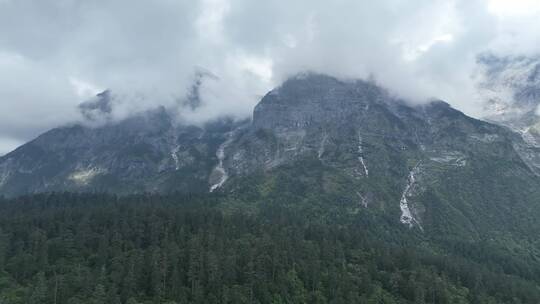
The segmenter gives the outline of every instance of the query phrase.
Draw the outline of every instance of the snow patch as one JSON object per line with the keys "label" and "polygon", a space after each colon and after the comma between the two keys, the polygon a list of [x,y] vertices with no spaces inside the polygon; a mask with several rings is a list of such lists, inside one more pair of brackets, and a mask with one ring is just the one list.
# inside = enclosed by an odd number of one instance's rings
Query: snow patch
{"label": "snow patch", "polygon": [[0,187],[4,186],[4,185],[7,181],[10,175],[10,171],[6,170],[1,170],[0,177]]}
{"label": "snow patch", "polygon": [[490,143],[494,142],[499,139],[499,136],[496,134],[486,134],[478,135],[472,134],[474,135],[470,135],[470,138],[486,143]]}
{"label": "snow patch", "polygon": [[360,204],[365,208],[369,207],[368,206],[368,202],[365,196],[360,193],[361,192],[357,192],[355,193],[359,196],[360,200]]}
{"label": "snow patch", "polygon": [[328,134],[326,133],[324,133],[324,135],[321,141],[318,151],[318,158],[321,159],[325,151],[325,146],[328,139]]}
{"label": "snow patch", "polygon": [[361,135],[358,135],[358,142],[359,140],[358,147],[358,153],[360,154],[359,158],[358,158],[363,167],[365,176],[368,177],[369,175],[369,171],[364,160],[363,155],[362,139]]}
{"label": "snow patch", "polygon": [[219,147],[216,153],[218,160],[218,165],[214,169],[211,176],[218,176],[217,182],[211,185],[209,192],[213,192],[223,186],[229,177],[224,167],[225,151],[227,147],[232,141],[233,138],[231,134],[229,137],[224,143],[222,143]]}
{"label": "snow patch", "polygon": [[403,224],[408,225],[410,229],[416,224],[422,231],[423,229],[419,221],[415,217],[411,211],[408,199],[412,194],[413,187],[415,186],[416,180],[416,174],[419,173],[420,163],[418,163],[410,172],[408,176],[407,184],[402,194],[400,201],[400,207],[401,211],[400,222]]}
{"label": "snow patch", "polygon": [[518,130],[518,131],[521,135],[522,139],[530,146],[535,147],[540,147],[540,144],[533,134],[531,132],[531,128],[533,127],[526,127],[528,128]]}
{"label": "snow patch", "polygon": [[180,165],[179,160],[178,153],[181,147],[180,145],[176,145],[172,150],[171,152],[171,156],[175,164],[175,170],[179,171],[178,170],[180,169]]}
{"label": "snow patch", "polygon": [[12,158],[8,158],[0,164],[0,187],[4,186],[8,181],[12,173],[12,170],[10,169],[12,166],[13,159]]}
{"label": "snow patch", "polygon": [[294,147],[288,147],[284,149],[285,152],[296,151],[298,150],[297,146],[292,146]]}
{"label": "snow patch", "polygon": [[447,164],[455,166],[462,167],[466,165],[467,161],[466,156],[459,152],[455,151],[445,151],[447,152],[443,152],[436,156],[430,157],[430,160],[439,163]]}
{"label": "snow patch", "polygon": [[361,155],[359,158],[359,159],[363,167],[366,178],[367,177],[369,176],[369,171],[366,166],[364,159]]}
{"label": "snow patch", "polygon": [[76,171],[71,174],[68,178],[76,183],[80,185],[86,185],[90,183],[95,177],[106,172],[104,169],[95,167],[88,167],[88,168]]}

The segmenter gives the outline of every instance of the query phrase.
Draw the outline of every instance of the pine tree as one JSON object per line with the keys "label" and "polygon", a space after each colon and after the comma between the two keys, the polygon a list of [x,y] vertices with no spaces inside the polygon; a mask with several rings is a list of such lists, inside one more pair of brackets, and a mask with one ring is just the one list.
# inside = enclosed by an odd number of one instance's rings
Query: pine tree
{"label": "pine tree", "polygon": [[4,271],[6,258],[8,247],[8,236],[7,234],[3,232],[2,228],[0,226],[0,272]]}
{"label": "pine tree", "polygon": [[36,276],[34,287],[31,296],[30,295],[29,303],[33,304],[37,304],[48,303],[47,299],[48,291],[47,282],[45,276],[43,272],[39,272]]}
{"label": "pine tree", "polygon": [[97,284],[94,291],[92,295],[92,303],[95,304],[108,304],[107,301],[107,296],[105,288],[102,284]]}

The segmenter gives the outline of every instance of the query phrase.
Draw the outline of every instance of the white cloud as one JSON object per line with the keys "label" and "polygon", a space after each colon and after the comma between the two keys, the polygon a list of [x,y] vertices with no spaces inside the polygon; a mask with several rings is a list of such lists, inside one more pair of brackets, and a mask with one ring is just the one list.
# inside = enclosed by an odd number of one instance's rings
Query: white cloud
{"label": "white cloud", "polygon": [[208,41],[213,44],[217,44],[224,43],[225,35],[223,31],[223,20],[230,8],[229,2],[226,0],[202,0],[202,6],[200,14],[196,21],[197,32],[200,38]]}
{"label": "white cloud", "polygon": [[207,80],[202,87],[203,106],[196,111],[186,110],[181,115],[191,122],[200,122],[222,115],[248,117],[261,96],[290,75],[307,70],[332,74],[339,77],[367,77],[374,74],[378,82],[390,88],[395,93],[417,101],[432,97],[442,98],[470,114],[479,114],[482,107],[476,100],[474,83],[470,77],[476,67],[476,54],[492,49],[502,54],[526,53],[531,54],[539,51],[539,12],[537,1],[525,0],[386,0],[382,1],[354,0],[324,1],[320,0],[274,1],[228,0],[156,0],[151,3],[125,0],[104,1],[0,0],[0,137],[7,137],[22,141],[30,139],[48,128],[79,119],[76,108],[79,103],[99,90],[108,88],[117,94],[114,117],[122,117],[160,104],[169,105],[185,94],[192,82],[195,69],[199,67],[211,70],[220,80]]}
{"label": "white cloud", "polygon": [[529,16],[537,14],[540,12],[540,1],[536,0],[490,0],[488,6],[489,11],[494,14],[500,17],[506,18],[507,17],[518,17]]}
{"label": "white cloud", "polygon": [[69,77],[69,81],[73,89],[78,97],[84,99],[89,99],[101,92],[102,92],[107,88],[99,87],[96,85],[77,78],[75,77]]}

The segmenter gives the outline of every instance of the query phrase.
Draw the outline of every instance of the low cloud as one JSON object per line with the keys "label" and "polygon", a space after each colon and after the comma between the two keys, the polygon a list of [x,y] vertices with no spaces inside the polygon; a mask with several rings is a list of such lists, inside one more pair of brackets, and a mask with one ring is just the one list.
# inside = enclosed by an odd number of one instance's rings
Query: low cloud
{"label": "low cloud", "polygon": [[122,0],[104,1],[0,0],[0,142],[23,142],[52,127],[85,119],[77,107],[97,93],[109,88],[115,94],[112,117],[119,119],[132,113],[161,105],[172,107],[187,97],[196,79],[197,72],[204,68],[216,76],[204,80],[200,86],[201,105],[197,108],[181,107],[178,115],[188,122],[199,123],[224,115],[240,118],[249,117],[253,107],[267,91],[291,75],[308,70],[346,78],[366,78],[371,76],[396,94],[418,103],[435,96],[472,115],[482,116],[482,101],[476,90],[477,55],[489,51],[502,55],[537,54],[540,42],[535,29],[539,28],[540,7],[530,0],[426,0],[410,1],[400,0],[370,1],[341,0],[332,2],[313,0],[284,1],[218,0],[179,1],[159,0],[148,2]]}

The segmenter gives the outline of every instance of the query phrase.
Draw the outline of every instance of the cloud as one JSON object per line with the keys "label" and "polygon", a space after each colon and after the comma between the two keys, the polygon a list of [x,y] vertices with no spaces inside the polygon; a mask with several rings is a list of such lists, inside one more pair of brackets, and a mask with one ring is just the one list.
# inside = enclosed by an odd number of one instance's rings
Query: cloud
{"label": "cloud", "polygon": [[150,2],[121,0],[80,1],[76,0],[0,0],[0,138],[11,138],[19,142],[27,140],[49,128],[83,119],[77,107],[97,92],[108,89],[114,92],[113,118],[120,119],[135,112],[159,105],[172,106],[188,94],[199,69],[204,68],[218,77],[203,80],[200,89],[201,105],[198,109],[182,108],[180,116],[189,122],[200,123],[224,114],[240,118],[248,117],[262,95],[291,75],[307,70],[348,78],[366,78],[372,76],[395,93],[416,102],[433,97],[441,98],[470,114],[481,115],[482,107],[471,77],[477,69],[476,55],[489,50],[504,54],[535,54],[540,43],[536,30],[539,25],[540,10],[533,0],[386,0],[382,1],[350,0],[324,1],[320,0],[274,1],[230,0],[158,0]]}
{"label": "cloud", "polygon": [[540,12],[540,3],[536,0],[491,0],[488,4],[488,10],[492,13],[502,18],[515,17],[533,16]]}
{"label": "cloud", "polygon": [[12,151],[25,142],[22,142],[22,141],[10,138],[4,137],[0,137],[0,156]]}

